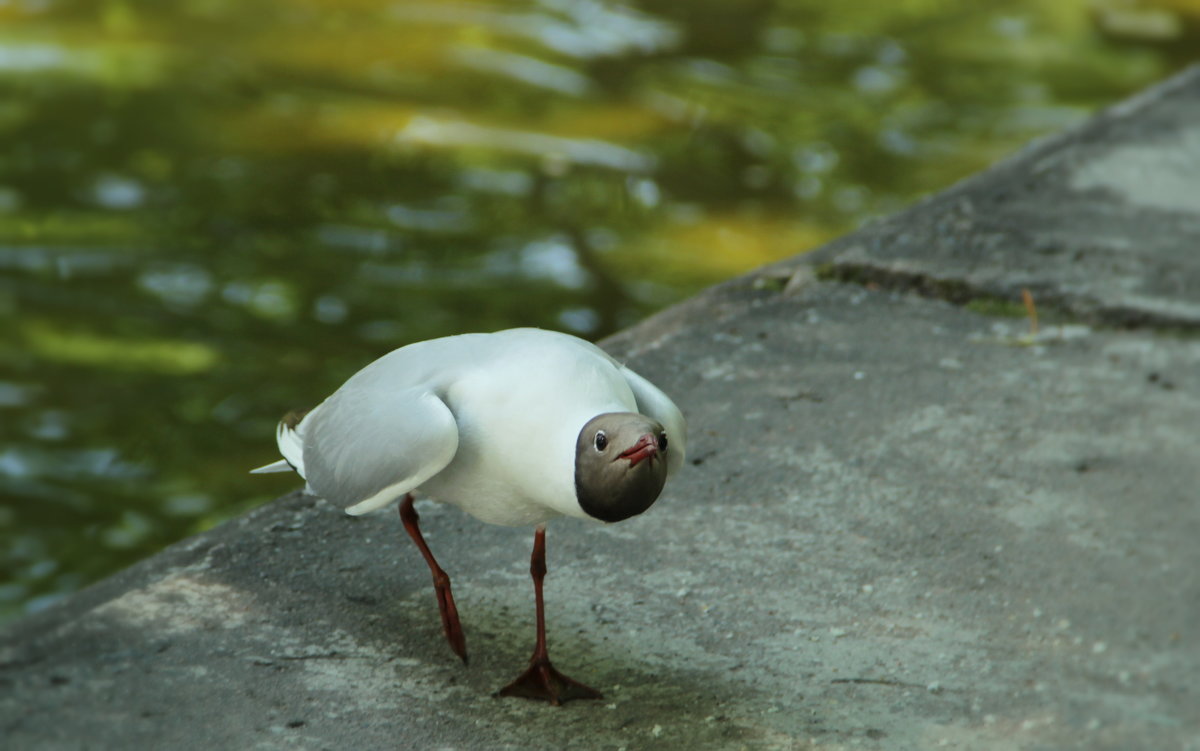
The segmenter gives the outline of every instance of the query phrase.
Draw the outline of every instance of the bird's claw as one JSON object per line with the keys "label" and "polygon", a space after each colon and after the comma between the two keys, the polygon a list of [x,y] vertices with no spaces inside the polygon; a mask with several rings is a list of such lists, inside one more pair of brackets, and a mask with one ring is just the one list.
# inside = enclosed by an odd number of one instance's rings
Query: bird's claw
{"label": "bird's claw", "polygon": [[547,657],[534,657],[526,671],[496,693],[499,697],[520,697],[547,701],[552,705],[558,706],[567,701],[577,699],[603,699],[603,694],[564,675],[555,669]]}

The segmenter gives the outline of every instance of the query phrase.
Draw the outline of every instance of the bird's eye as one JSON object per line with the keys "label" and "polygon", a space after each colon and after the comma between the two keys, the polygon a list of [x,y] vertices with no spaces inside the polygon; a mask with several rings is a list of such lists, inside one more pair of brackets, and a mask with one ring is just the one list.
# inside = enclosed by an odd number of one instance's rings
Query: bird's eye
{"label": "bird's eye", "polygon": [[663,432],[659,434],[657,441],[658,449],[661,451],[666,451],[668,447],[668,443],[667,434]]}
{"label": "bird's eye", "polygon": [[598,451],[604,451],[608,444],[607,434],[603,431],[597,431],[594,441],[595,447]]}

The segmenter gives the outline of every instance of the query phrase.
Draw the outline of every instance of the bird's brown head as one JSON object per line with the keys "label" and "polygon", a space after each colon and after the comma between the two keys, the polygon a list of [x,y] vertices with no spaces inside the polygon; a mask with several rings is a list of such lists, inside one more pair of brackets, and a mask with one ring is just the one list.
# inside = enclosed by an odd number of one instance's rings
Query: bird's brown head
{"label": "bird's brown head", "polygon": [[641,513],[650,507],[661,493],[667,474],[668,437],[662,425],[646,416],[634,413],[604,413],[593,418],[582,429],[577,439],[575,463],[575,483],[578,503],[588,515],[606,522],[620,521]]}

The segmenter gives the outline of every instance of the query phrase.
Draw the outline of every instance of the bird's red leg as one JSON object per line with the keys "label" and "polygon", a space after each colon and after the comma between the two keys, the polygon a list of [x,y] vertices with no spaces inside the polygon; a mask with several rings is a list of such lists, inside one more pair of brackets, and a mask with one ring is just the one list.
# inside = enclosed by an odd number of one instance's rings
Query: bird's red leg
{"label": "bird's red leg", "polygon": [[422,554],[431,571],[436,595],[441,617],[444,634],[451,648],[462,660],[465,664],[468,660],[464,636],[452,594],[450,578],[438,564],[422,536],[418,525],[419,517],[413,506],[414,500],[412,494],[407,494],[399,506],[399,514],[405,529]]}
{"label": "bird's red leg", "polygon": [[545,700],[554,705],[560,705],[566,701],[574,699],[602,699],[602,694],[558,672],[549,660],[546,642],[543,591],[543,581],[546,573],[545,554],[545,525],[537,525],[530,569],[534,584],[536,615],[536,639],[534,651],[528,669],[497,693],[501,696],[513,696]]}

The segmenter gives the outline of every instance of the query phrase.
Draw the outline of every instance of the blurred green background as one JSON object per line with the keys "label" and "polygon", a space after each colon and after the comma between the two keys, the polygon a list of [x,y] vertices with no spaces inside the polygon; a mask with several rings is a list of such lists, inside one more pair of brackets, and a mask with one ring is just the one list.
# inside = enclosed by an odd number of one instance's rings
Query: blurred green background
{"label": "blurred green background", "polygon": [[250,477],[246,470],[274,459],[273,424],[287,409],[313,405],[363,364],[406,342],[453,333],[533,324],[598,338],[730,275],[807,249],[983,168],[1037,135],[1057,131],[1197,58],[1200,0],[977,0],[863,0],[846,4],[821,0],[471,0],[0,0],[0,619],[35,610],[167,544],[295,488],[295,476]]}

